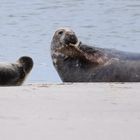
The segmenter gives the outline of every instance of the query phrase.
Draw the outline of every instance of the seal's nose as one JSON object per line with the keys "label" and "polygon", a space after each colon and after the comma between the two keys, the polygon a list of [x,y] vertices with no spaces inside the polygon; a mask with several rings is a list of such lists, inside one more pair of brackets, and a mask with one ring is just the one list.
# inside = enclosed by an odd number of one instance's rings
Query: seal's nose
{"label": "seal's nose", "polygon": [[75,34],[73,33],[67,32],[69,33],[66,33],[65,37],[64,41],[65,39],[65,44],[69,45],[71,43],[72,44],[76,44],[78,40]]}

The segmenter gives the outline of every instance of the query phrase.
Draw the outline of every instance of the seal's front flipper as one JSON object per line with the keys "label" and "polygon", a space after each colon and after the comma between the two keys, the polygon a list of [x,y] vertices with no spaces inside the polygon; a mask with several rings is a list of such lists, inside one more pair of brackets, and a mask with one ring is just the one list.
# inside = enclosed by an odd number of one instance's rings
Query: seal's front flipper
{"label": "seal's front flipper", "polygon": [[79,54],[83,54],[82,55],[86,60],[96,64],[104,64],[108,59],[107,55],[106,55],[100,50],[99,49],[88,46],[81,43],[80,44],[79,46],[76,46],[76,49],[81,53]]}

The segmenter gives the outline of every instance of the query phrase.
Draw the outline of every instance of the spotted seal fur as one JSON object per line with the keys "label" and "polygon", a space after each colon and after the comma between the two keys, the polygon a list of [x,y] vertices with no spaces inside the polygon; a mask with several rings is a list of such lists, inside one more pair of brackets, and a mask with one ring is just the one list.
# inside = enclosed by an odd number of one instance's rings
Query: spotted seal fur
{"label": "spotted seal fur", "polygon": [[75,32],[68,28],[59,28],[54,34],[51,44],[51,54],[54,66],[63,82],[139,82],[140,80],[140,54],[125,52],[112,49],[99,48],[91,46],[84,44],[78,40],[78,38],[75,33]]}

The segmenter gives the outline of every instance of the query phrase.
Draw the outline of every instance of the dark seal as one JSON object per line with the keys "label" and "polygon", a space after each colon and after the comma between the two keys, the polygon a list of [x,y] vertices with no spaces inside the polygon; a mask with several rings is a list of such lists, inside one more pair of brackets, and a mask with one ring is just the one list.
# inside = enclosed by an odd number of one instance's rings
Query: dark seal
{"label": "dark seal", "polygon": [[22,56],[24,57],[20,57],[16,63],[0,63],[0,85],[3,86],[18,86],[22,84],[27,76],[31,70],[33,66],[33,62],[32,58],[31,58],[27,56]]}
{"label": "dark seal", "polygon": [[51,44],[51,54],[53,62],[54,65],[59,75],[63,82],[139,82],[140,80],[140,54],[125,52],[115,50],[111,49],[106,49],[89,46],[81,43],[78,39],[74,32],[70,29],[66,28],[61,28],[56,31],[53,37]]}

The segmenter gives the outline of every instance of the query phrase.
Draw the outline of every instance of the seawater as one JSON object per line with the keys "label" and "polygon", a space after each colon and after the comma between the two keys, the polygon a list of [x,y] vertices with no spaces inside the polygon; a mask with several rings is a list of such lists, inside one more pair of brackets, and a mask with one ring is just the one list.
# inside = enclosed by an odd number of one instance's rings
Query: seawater
{"label": "seawater", "polygon": [[91,45],[95,45],[96,47],[109,48],[113,48],[125,51],[136,52],[140,52],[140,0],[74,0],[25,0],[0,0],[0,61],[4,61],[13,62],[17,60],[20,56],[27,55],[32,57],[34,61],[34,67],[32,71],[26,80],[25,84],[30,83],[57,83],[62,82],[52,64],[52,61],[50,55],[50,45],[52,37],[56,29],[60,27],[69,27],[73,29],[76,33],[80,40],[85,43]]}

